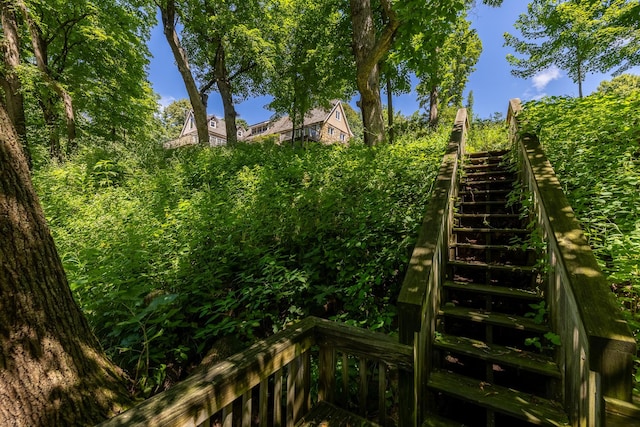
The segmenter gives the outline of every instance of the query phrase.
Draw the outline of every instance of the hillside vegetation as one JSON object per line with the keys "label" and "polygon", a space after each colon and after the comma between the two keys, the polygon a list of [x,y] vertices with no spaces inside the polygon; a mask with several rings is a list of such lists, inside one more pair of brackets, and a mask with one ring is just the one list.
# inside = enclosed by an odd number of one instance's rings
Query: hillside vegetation
{"label": "hillside vegetation", "polygon": [[[607,95],[598,93],[581,99],[554,97],[525,104],[523,115],[525,130],[537,133],[576,214],[581,223],[601,267],[606,275],[624,310],[632,330],[637,337],[640,332],[640,115],[640,90],[636,89],[628,92]],[[640,363],[635,380],[640,383]]]}
{"label": "hillside vegetation", "polygon": [[210,148],[194,147],[165,152],[95,142],[62,165],[51,164],[36,171],[34,178],[75,296],[109,355],[135,378],[144,395],[155,392],[171,379],[177,379],[189,364],[197,363],[206,352],[232,337],[232,347],[271,333],[306,315],[319,315],[378,330],[392,331],[395,314],[394,303],[450,129],[446,126],[423,137],[404,137],[396,144],[370,148],[360,144],[349,146],[311,146],[305,149],[263,144]]}

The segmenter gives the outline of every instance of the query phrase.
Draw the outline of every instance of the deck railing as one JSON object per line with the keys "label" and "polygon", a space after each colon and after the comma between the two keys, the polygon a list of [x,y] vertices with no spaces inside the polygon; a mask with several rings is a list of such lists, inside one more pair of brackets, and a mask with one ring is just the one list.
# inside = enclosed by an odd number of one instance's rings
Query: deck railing
{"label": "deck railing", "polygon": [[564,405],[574,426],[597,426],[605,424],[605,400],[608,406],[615,406],[618,401],[631,402],[633,356],[636,350],[636,343],[622,315],[621,310],[601,271],[559,182],[535,135],[519,133],[517,114],[521,109],[520,100],[514,99],[509,102],[508,120],[510,131],[510,138],[518,154],[522,181],[531,194],[539,228],[547,245],[548,277],[549,282],[547,288],[552,326],[561,339],[557,361],[564,375]]}
{"label": "deck railing", "polygon": [[395,424],[399,402],[389,400],[388,396],[398,396],[397,390],[399,374],[412,375],[413,351],[411,347],[399,344],[396,338],[319,318],[309,317],[290,327],[213,366],[204,368],[168,390],[144,401],[128,411],[101,424],[102,427],[126,426],[236,426],[281,426],[293,427],[316,402],[326,401],[368,418],[372,418],[382,426]]}
{"label": "deck railing", "polygon": [[457,114],[449,144],[435,182],[398,300],[398,315],[400,342],[414,347],[414,369],[413,376],[400,376],[400,392],[408,394],[400,396],[401,401],[405,402],[403,418],[408,421],[403,425],[410,426],[420,425],[424,419],[428,403],[426,390],[429,373],[431,369],[432,339],[435,332],[435,323],[440,304],[440,294],[446,273],[445,268],[451,234],[453,215],[453,202],[457,194],[458,164],[464,154],[466,137],[469,126],[466,109],[460,109]]}

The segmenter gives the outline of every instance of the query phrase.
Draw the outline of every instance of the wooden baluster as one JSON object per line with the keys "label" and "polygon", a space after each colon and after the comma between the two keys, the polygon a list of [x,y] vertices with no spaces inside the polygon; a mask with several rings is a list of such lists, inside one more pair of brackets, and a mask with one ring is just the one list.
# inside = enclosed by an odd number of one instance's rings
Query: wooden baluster
{"label": "wooden baluster", "polygon": [[368,385],[367,376],[367,360],[361,356],[359,359],[360,382],[359,399],[359,411],[362,416],[366,416],[367,410]]}
{"label": "wooden baluster", "polygon": [[251,427],[252,415],[252,391],[251,389],[243,394],[242,399],[242,427]]}
{"label": "wooden baluster", "polygon": [[311,355],[309,351],[308,351],[301,355],[301,364],[302,368],[301,371],[302,379],[301,389],[303,392],[302,413],[299,415],[303,415],[310,411],[311,405]]}
{"label": "wooden baluster", "polygon": [[378,388],[379,400],[378,404],[379,410],[379,415],[378,420],[381,427],[386,427],[386,366],[383,362],[379,362],[378,371]]}
{"label": "wooden baluster", "polygon": [[282,410],[282,400],[283,378],[283,374],[282,369],[280,369],[274,373],[274,386],[273,419],[273,427],[282,427],[283,423]]}
{"label": "wooden baluster", "polygon": [[222,413],[222,427],[232,427],[233,421],[233,403],[230,403],[230,404],[224,407]]}
{"label": "wooden baluster", "polygon": [[[259,420],[260,426],[267,426],[268,422],[268,412],[269,414],[268,405],[268,394],[269,382],[268,378],[263,378],[260,383],[259,387]],[[274,401],[274,406],[276,403]]]}
{"label": "wooden baluster", "polygon": [[295,358],[288,366],[287,380],[286,417],[286,427],[294,427],[295,421],[294,417],[295,413],[296,387],[296,380],[298,369],[298,362]]}
{"label": "wooden baluster", "polygon": [[349,401],[349,362],[347,353],[343,352],[342,355],[342,380],[343,400],[345,403]]}
{"label": "wooden baluster", "polygon": [[335,383],[336,357],[335,350],[328,346],[321,346],[319,354],[319,383],[318,400],[321,401],[333,402],[334,398]]}

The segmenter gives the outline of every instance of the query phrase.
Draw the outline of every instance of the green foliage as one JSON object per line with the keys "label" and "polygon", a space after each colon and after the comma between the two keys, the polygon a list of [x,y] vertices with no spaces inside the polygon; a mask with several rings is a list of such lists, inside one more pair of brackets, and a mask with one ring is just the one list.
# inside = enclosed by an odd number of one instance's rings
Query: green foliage
{"label": "green foliage", "polygon": [[474,152],[508,149],[508,130],[504,121],[498,119],[494,120],[493,119],[481,120],[475,120],[470,129],[468,139],[466,145],[467,152]]}
{"label": "green foliage", "polygon": [[636,336],[640,333],[640,149],[638,142],[640,135],[640,122],[637,117],[640,106],[640,90],[629,91],[628,96],[597,94],[581,99],[555,97],[525,104],[522,116],[525,131],[537,133],[555,170],[602,269],[607,276],[623,307],[630,325]]}
{"label": "green foliage", "polygon": [[188,364],[196,362],[221,338],[230,335],[248,340],[265,336],[306,315],[317,315],[387,332],[394,328],[395,301],[435,174],[449,135],[444,131],[416,140],[404,136],[395,144],[372,149],[362,146],[311,146],[307,149],[295,149],[267,143],[215,148],[187,147],[170,152],[150,152],[142,145],[131,151],[120,145],[96,141],[62,165],[51,164],[34,171],[34,180],[75,295],[107,352],[136,379],[141,393],[153,393]]}

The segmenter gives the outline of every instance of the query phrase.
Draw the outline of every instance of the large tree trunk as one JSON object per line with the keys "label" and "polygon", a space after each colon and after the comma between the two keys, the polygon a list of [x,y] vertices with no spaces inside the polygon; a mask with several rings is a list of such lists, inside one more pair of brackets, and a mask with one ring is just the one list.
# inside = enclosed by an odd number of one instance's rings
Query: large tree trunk
{"label": "large tree trunk", "polygon": [[7,111],[12,122],[25,153],[30,167],[31,165],[31,158],[27,138],[26,121],[24,107],[24,98],[22,92],[22,86],[17,71],[20,63],[18,27],[14,8],[11,2],[3,0],[1,6],[1,21],[4,38],[3,48],[6,71],[5,78],[7,86],[3,85],[5,90]]}
{"label": "large tree trunk", "polygon": [[389,143],[393,144],[394,140],[394,130],[393,126],[394,122],[393,97],[391,77],[387,74],[386,83],[387,100],[388,120],[388,137]]}
{"label": "large tree trunk", "polygon": [[63,103],[66,121],[68,144],[68,150],[72,151],[77,147],[75,139],[76,137],[76,130],[75,117],[72,98],[63,86],[52,76],[48,66],[47,48],[40,29],[22,0],[17,0],[16,3],[22,11],[30,33],[32,45],[37,66],[47,84],[59,97]]}
{"label": "large tree trunk", "polygon": [[171,49],[179,71],[183,79],[193,110],[199,142],[202,144],[209,144],[209,136],[208,132],[206,96],[204,96],[199,92],[195,81],[191,72],[186,53],[182,47],[175,27],[176,15],[175,0],[166,0],[166,4],[158,4],[161,14],[163,29],[166,38]]}
{"label": "large tree trunk", "polygon": [[367,145],[372,146],[385,141],[384,124],[380,94],[380,76],[379,63],[390,48],[395,33],[399,25],[399,21],[388,0],[380,0],[388,21],[376,39],[376,29],[370,0],[350,0],[353,48],[356,65],[356,83],[361,96],[359,104],[362,112],[364,131],[364,141]]}
{"label": "large tree trunk", "polygon": [[225,120],[227,144],[233,145],[237,143],[237,137],[236,112],[233,101],[233,97],[231,84],[226,66],[225,57],[225,53],[222,41],[220,41],[216,52],[214,72],[216,83],[222,99]]}
{"label": "large tree trunk", "polygon": [[66,426],[94,424],[120,411],[130,404],[122,374],[106,357],[72,296],[68,283],[38,200],[31,183],[26,160],[19,146],[16,134],[4,109],[0,106],[0,228],[2,235],[0,242],[0,402],[0,426]]}

